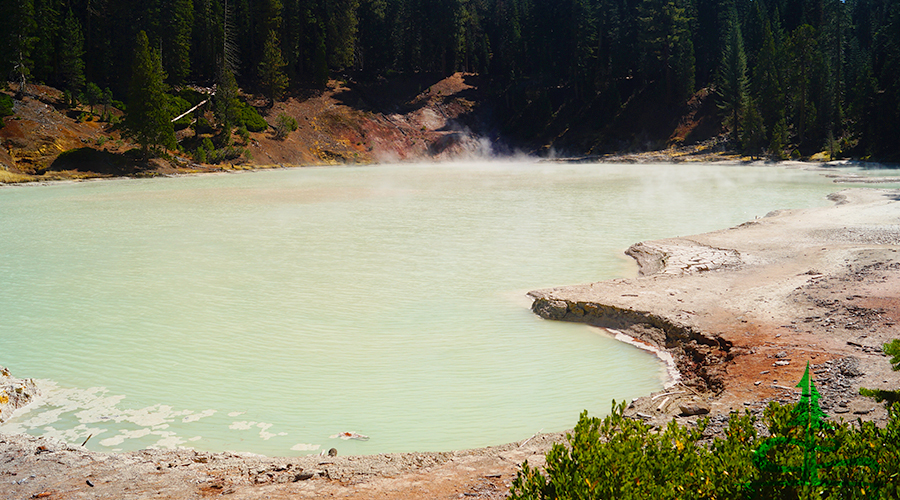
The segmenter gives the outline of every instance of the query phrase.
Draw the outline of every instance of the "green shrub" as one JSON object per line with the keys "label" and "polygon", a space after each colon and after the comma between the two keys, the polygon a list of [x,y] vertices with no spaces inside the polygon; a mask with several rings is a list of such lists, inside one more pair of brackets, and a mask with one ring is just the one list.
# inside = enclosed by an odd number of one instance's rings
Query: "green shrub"
{"label": "green shrub", "polygon": [[216,164],[229,160],[240,158],[244,152],[244,148],[228,146],[207,152],[207,163]]}
{"label": "green shrub", "polygon": [[244,126],[242,126],[237,130],[237,134],[241,139],[242,143],[246,146],[249,142],[250,137],[248,129]]}
{"label": "green shrub", "polygon": [[267,123],[257,111],[254,107],[246,103],[241,103],[240,116],[237,124],[235,125],[246,127],[247,130],[251,132],[260,132],[265,130],[269,127]]}
{"label": "green shrub", "polygon": [[4,94],[0,94],[0,117],[11,116],[13,113],[14,100],[8,95]]}
{"label": "green shrub", "polygon": [[195,106],[201,102],[208,97],[207,95],[195,90],[189,88],[185,88],[178,92],[177,96],[182,99],[190,103],[191,107]]}
{"label": "green shrub", "polygon": [[891,357],[890,362],[892,366],[892,371],[900,371],[900,339],[895,339],[890,342],[884,344],[883,348],[883,352]]}
{"label": "green shrub", "polygon": [[613,406],[611,414],[603,419],[589,417],[583,412],[573,433],[567,435],[567,445],[555,444],[546,456],[546,466],[543,472],[524,463],[511,488],[511,498],[516,499],[664,499],[687,498],[718,499],[752,498],[767,499],[807,499],[900,498],[900,406],[890,408],[889,422],[881,429],[872,422],[838,423],[822,420],[814,384],[810,384],[798,404],[781,406],[773,402],[764,412],[763,421],[772,436],[764,438],[757,435],[753,416],[732,414],[724,436],[704,445],[701,439],[707,424],[703,420],[694,429],[671,422],[665,428],[655,429],[641,421],[624,418],[624,403]]}
{"label": "green shrub", "polygon": [[[878,402],[885,402],[889,405],[894,405],[900,402],[900,390],[874,389],[860,388],[860,394],[874,399]],[[900,339],[895,339],[884,344],[882,350],[886,355],[891,356],[890,362],[893,371],[900,371]]]}
{"label": "green shrub", "polygon": [[[192,106],[190,102],[178,96],[167,95],[170,116],[173,118],[182,114],[191,108]],[[176,130],[180,130],[190,126],[193,117],[189,114],[174,122],[173,124]]]}
{"label": "green shrub", "polygon": [[298,124],[294,118],[282,113],[277,116],[275,130],[275,137],[280,140],[285,139],[290,132],[297,130]]}
{"label": "green shrub", "polygon": [[210,123],[206,118],[200,117],[194,124],[194,129],[196,134],[205,134],[212,133],[214,129]]}

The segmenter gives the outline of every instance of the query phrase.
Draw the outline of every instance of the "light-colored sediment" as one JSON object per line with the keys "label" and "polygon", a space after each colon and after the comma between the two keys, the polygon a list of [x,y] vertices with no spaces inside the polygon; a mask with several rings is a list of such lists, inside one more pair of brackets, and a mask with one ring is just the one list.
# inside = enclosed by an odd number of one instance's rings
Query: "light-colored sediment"
{"label": "light-colored sediment", "polygon": [[[900,191],[850,190],[832,196],[836,206],[798,211],[780,211],[731,229],[696,236],[641,243],[628,250],[641,264],[642,277],[531,292],[535,312],[546,318],[582,322],[613,329],[672,355],[682,380],[679,384],[633,402],[627,414],[659,424],[673,418],[692,423],[699,412],[710,411],[710,432],[720,428],[729,410],[758,410],[769,400],[796,401],[799,389],[794,388],[809,360],[827,413],[840,418],[884,419],[883,406],[857,395],[859,386],[893,389],[900,386],[900,372],[892,372],[880,345],[900,332]],[[0,498],[47,498],[188,499],[218,496],[235,499],[342,498],[503,498],[521,462],[541,466],[545,451],[564,434],[538,435],[517,443],[471,451],[343,457],[272,458],[195,452],[191,450],[151,450],[107,455],[33,437],[0,435]]]}
{"label": "light-colored sediment", "polygon": [[796,388],[808,360],[835,415],[878,420],[886,416],[881,405],[858,395],[858,388],[900,388],[900,374],[892,372],[880,348],[885,341],[900,335],[900,190],[846,190],[831,196],[835,206],[804,210],[780,211],[730,229],[700,235],[635,244],[627,251],[641,264],[641,277],[535,291],[533,310],[546,319],[577,321],[618,330],[672,353],[682,376],[682,390],[661,405],[652,396],[635,401],[629,411],[651,421],[667,420],[681,413],[681,406],[695,405],[719,413],[762,405],[766,400],[794,400]]}
{"label": "light-colored sediment", "polygon": [[16,410],[25,406],[32,402],[39,392],[34,381],[30,379],[18,379],[13,377],[5,367],[0,366],[0,424],[9,419]]}

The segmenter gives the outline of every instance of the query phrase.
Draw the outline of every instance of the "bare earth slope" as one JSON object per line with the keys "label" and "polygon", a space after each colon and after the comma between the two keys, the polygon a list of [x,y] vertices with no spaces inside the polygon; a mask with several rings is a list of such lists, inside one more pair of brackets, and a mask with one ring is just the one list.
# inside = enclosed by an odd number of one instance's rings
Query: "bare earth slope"
{"label": "bare earth slope", "polygon": [[[136,147],[117,125],[99,121],[100,106],[91,117],[87,107],[69,109],[64,105],[61,91],[41,85],[29,85],[29,95],[15,102],[12,117],[0,118],[5,125],[0,130],[0,183],[74,179],[123,175],[165,175],[282,166],[348,164],[411,160],[442,160],[491,156],[491,145],[468,128],[479,124],[478,104],[484,99],[485,91],[479,89],[483,79],[473,74],[456,73],[446,77],[416,77],[369,87],[332,80],[325,89],[306,95],[291,96],[269,107],[266,101],[250,97],[270,126],[267,130],[250,134],[246,143],[236,135],[234,144],[249,151],[244,157],[214,165],[198,164],[191,158],[193,151],[170,151],[170,160],[137,161],[122,154]],[[282,139],[276,138],[275,125],[282,114],[296,119],[297,128]],[[72,157],[60,159],[61,152],[84,149],[81,161]],[[179,140],[192,138],[194,132],[189,128],[177,132]],[[206,110],[207,119],[213,120],[212,111]],[[112,108],[113,115],[121,117],[122,113]],[[78,117],[90,117],[86,122]]]}
{"label": "bare earth slope", "polygon": [[[900,191],[850,190],[834,195],[834,207],[782,212],[726,230],[696,236],[641,243],[628,250],[640,262],[644,277],[532,292],[535,312],[546,318],[585,322],[618,330],[672,353],[682,380],[662,393],[634,400],[627,413],[659,424],[674,418],[686,423],[696,420],[695,414],[709,409],[714,433],[731,409],[758,411],[768,400],[797,401],[798,389],[794,388],[809,360],[822,396],[820,403],[828,414],[838,418],[884,419],[882,406],[857,395],[859,387],[900,388],[900,372],[892,372],[879,346],[897,334],[900,321]],[[341,498],[503,498],[521,461],[540,466],[543,454],[562,434],[536,436],[516,443],[472,451],[344,457],[265,458],[188,451],[148,450],[124,454],[100,454],[83,448],[29,437],[0,435],[0,499],[149,498],[183,499],[216,496],[238,499]]]}

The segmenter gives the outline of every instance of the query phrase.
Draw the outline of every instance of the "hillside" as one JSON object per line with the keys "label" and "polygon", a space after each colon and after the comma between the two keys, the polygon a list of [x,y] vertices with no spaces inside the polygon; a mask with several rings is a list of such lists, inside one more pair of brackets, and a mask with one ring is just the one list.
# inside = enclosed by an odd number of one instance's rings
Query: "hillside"
{"label": "hillside", "polygon": [[[164,175],[281,166],[341,164],[365,164],[381,162],[458,159],[520,153],[544,155],[563,154],[570,156],[595,155],[611,152],[602,142],[621,145],[614,153],[629,153],[689,145],[680,155],[704,149],[695,145],[702,139],[715,145],[721,126],[705,90],[697,93],[681,108],[655,112],[637,98],[624,105],[605,128],[597,128],[593,107],[576,108],[567,102],[558,103],[553,119],[537,128],[532,120],[527,132],[515,124],[527,120],[534,103],[525,103],[516,115],[499,108],[484,79],[472,74],[457,73],[445,78],[416,75],[366,83],[331,80],[324,91],[291,96],[270,106],[261,97],[243,96],[269,122],[268,130],[250,134],[246,144],[236,134],[235,145],[250,152],[237,159],[217,164],[200,164],[193,160],[191,151],[169,151],[166,159],[141,160],[134,143],[124,136],[118,121],[123,112],[111,109],[112,121],[100,122],[101,106],[95,107],[93,115],[85,104],[72,110],[65,106],[62,92],[49,86],[29,85],[29,95],[14,101],[13,112],[0,131],[0,183],[73,179],[127,175],[132,176]],[[274,124],[281,113],[294,118],[298,126],[283,139],[276,138]],[[188,127],[176,133],[181,145],[195,143],[194,128]],[[207,110],[204,116],[213,121],[212,112]]]}

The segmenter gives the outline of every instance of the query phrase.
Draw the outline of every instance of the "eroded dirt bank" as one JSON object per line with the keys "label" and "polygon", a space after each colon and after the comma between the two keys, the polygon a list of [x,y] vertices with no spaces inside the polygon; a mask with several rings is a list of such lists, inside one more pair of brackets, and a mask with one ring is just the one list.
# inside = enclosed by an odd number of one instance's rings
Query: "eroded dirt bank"
{"label": "eroded dirt bank", "polygon": [[[711,430],[720,429],[730,410],[758,411],[770,400],[797,401],[799,389],[794,388],[809,360],[822,396],[820,403],[831,416],[848,419],[884,419],[882,405],[857,395],[859,386],[894,389],[900,386],[900,372],[892,372],[879,346],[899,333],[900,303],[900,190],[846,190],[832,197],[836,206],[798,211],[780,211],[738,227],[696,236],[639,243],[628,251],[641,263],[642,277],[532,292],[535,311],[545,318],[578,321],[616,329],[672,353],[683,380],[663,392],[635,400],[627,413],[660,424],[677,417],[681,422],[694,422],[697,413],[710,410]],[[148,450],[122,454],[104,454],[28,436],[0,435],[0,499],[149,498],[183,499],[219,496],[236,499],[341,498],[503,498],[522,460],[539,466],[548,447],[563,434],[537,436],[507,445],[461,452],[396,454],[359,457],[325,457],[274,458],[182,451]]]}
{"label": "eroded dirt bank", "polygon": [[533,311],[547,319],[583,322],[617,330],[671,353],[682,377],[680,382],[663,393],[639,399],[628,409],[630,414],[658,423],[677,416],[708,412],[718,416],[734,410],[761,408],[770,400],[795,401],[800,391],[796,388],[808,361],[823,397],[822,406],[832,416],[876,420],[886,418],[883,406],[857,394],[860,387],[894,389],[900,386],[900,374],[892,371],[881,347],[885,341],[900,336],[900,198],[900,192],[885,190],[846,190],[831,196],[836,206],[805,210],[776,212],[734,228],[700,235],[639,243],[626,251],[640,263],[641,277],[535,291]]}

